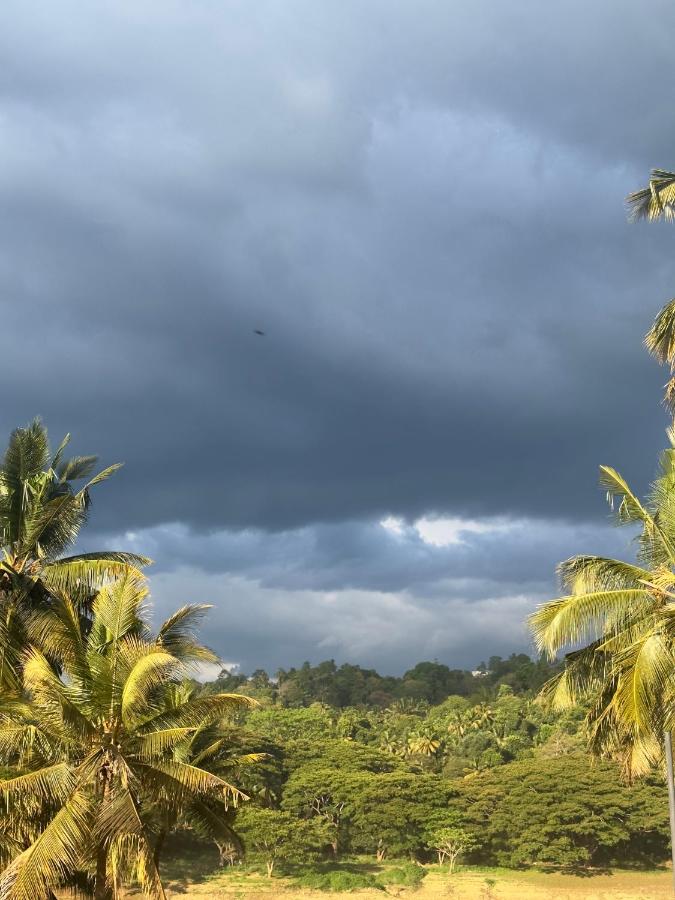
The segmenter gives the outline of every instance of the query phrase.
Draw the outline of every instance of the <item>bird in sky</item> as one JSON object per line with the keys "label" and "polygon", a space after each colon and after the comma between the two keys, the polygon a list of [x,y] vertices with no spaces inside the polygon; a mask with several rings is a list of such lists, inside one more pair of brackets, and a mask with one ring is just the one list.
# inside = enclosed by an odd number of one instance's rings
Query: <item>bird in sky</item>
{"label": "bird in sky", "polygon": [[254,332],[256,335],[263,336],[265,335],[265,332],[262,330],[258,329],[254,329]]}

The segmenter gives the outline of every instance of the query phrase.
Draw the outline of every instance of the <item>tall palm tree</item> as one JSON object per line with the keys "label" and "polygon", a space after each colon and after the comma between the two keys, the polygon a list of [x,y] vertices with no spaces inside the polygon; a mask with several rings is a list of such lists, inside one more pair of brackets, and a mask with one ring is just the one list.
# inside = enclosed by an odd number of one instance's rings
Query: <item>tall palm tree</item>
{"label": "tall palm tree", "polygon": [[52,456],[45,426],[37,419],[25,428],[18,428],[12,433],[0,468],[0,689],[16,689],[18,685],[18,661],[25,644],[24,617],[27,610],[49,603],[54,592],[65,591],[84,608],[96,591],[109,580],[130,571],[138,575],[138,568],[150,563],[145,557],[114,551],[62,556],[74,543],[87,516],[91,501],[91,489],[108,478],[121,467],[117,463],[92,475],[97,460],[96,456],[63,457],[69,440],[68,434]]}
{"label": "tall palm tree", "polygon": [[675,431],[669,430],[671,445],[662,455],[658,474],[645,501],[639,500],[619,473],[609,467],[601,466],[601,481],[613,506],[618,500],[617,521],[620,525],[639,526],[637,561],[629,562],[594,556],[577,556],[559,565],[559,576],[565,595],[541,605],[529,620],[538,647],[554,659],[559,651],[570,647],[563,671],[544,688],[557,707],[568,707],[584,697],[592,701],[588,718],[595,749],[622,756],[628,771],[639,774],[661,759],[661,735],[673,726],[675,686]]}
{"label": "tall palm tree", "polygon": [[198,757],[186,758],[185,744],[208,725],[256,702],[239,695],[224,694],[175,696],[189,665],[215,656],[195,640],[194,628],[205,607],[188,605],[172,615],[153,636],[148,627],[145,606],[147,590],[143,582],[129,573],[100,590],[93,602],[90,627],[83,628],[76,601],[58,591],[48,609],[33,611],[27,626],[43,650],[31,647],[24,653],[23,674],[26,696],[0,703],[0,770],[12,767],[12,774],[0,781],[0,832],[9,838],[11,861],[0,877],[0,900],[48,900],[60,886],[89,885],[96,900],[116,897],[122,880],[136,878],[148,897],[164,897],[155,859],[157,809],[174,808],[177,817],[192,810],[227,825],[227,808],[244,796],[228,780],[204,767]]}
{"label": "tall palm tree", "polygon": [[[630,220],[635,221],[645,219],[675,221],[675,173],[666,170],[654,169],[651,173],[648,187],[629,194],[626,200]],[[645,343],[649,351],[653,355],[663,364],[668,364],[671,371],[671,377],[665,388],[665,404],[671,413],[675,416],[675,300],[671,300],[661,309],[645,339]]]}

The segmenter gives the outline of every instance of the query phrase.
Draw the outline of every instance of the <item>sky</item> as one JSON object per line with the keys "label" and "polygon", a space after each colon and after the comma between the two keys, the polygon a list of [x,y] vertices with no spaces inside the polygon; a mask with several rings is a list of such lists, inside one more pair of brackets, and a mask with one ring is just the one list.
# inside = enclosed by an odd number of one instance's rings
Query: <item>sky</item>
{"label": "sky", "polygon": [[152,556],[151,587],[158,618],[186,602],[213,603],[204,636],[226,663],[247,672],[333,658],[399,674],[422,658],[471,668],[490,655],[532,649],[523,619],[556,591],[555,565],[574,553],[631,554],[630,536],[613,528],[596,478],[599,463],[614,465],[640,490],[646,489],[665,441],[660,395],[666,376],[642,349],[642,338],[659,308],[675,293],[674,226],[627,224],[623,197],[646,182],[650,168],[675,165],[675,120],[662,93],[675,79],[675,5],[665,1],[414,0],[130,0],[46,3],[4,0],[0,33],[0,290],[3,330],[1,432],[42,415],[55,443],[70,430],[75,451],[126,464],[113,481],[98,488],[83,548],[130,549]]}

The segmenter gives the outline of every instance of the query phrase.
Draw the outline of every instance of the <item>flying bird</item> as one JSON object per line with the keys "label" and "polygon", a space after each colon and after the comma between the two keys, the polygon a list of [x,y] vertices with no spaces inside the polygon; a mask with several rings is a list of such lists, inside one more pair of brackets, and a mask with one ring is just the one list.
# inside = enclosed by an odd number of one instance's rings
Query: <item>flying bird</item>
{"label": "flying bird", "polygon": [[256,335],[263,336],[265,335],[265,332],[262,330],[258,329],[254,329],[254,332]]}

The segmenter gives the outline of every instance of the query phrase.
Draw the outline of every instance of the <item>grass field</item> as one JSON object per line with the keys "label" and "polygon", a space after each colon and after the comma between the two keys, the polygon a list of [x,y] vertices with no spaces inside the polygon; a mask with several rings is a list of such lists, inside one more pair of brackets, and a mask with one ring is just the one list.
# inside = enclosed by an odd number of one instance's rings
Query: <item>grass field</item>
{"label": "grass field", "polygon": [[[414,897],[418,900],[534,900],[658,900],[674,897],[670,871],[641,872],[626,871],[598,874],[576,875],[531,870],[523,872],[503,869],[479,870],[471,868],[462,869],[451,876],[436,866],[429,866],[427,875],[419,889],[391,886],[384,890],[370,889],[351,891],[348,895],[364,900],[381,900],[385,896]],[[316,900],[347,895],[346,893],[317,891],[299,886],[294,878],[277,876],[270,880],[253,868],[239,867],[220,869],[202,858],[180,855],[168,859],[163,871],[168,897],[201,900],[209,898],[229,898],[233,900],[270,900],[278,896],[288,900]],[[369,860],[345,864],[348,870],[377,874],[396,863],[377,865]]]}

